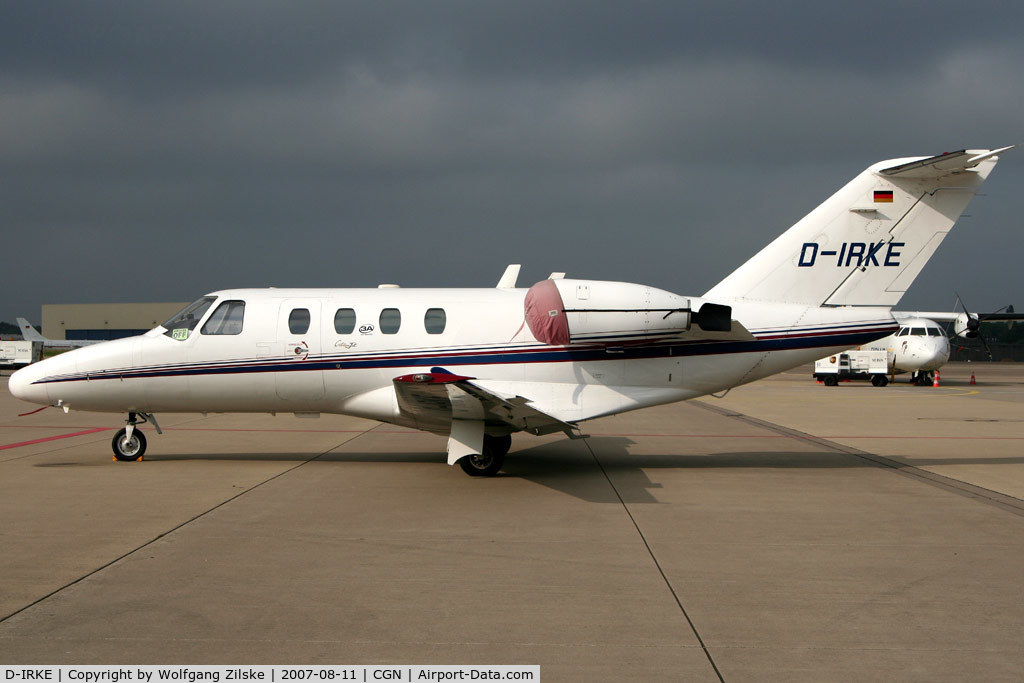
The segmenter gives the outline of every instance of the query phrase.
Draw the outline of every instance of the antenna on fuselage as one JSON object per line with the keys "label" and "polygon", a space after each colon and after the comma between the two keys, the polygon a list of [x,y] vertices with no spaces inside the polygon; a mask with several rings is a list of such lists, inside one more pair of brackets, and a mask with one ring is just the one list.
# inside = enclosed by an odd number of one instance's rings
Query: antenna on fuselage
{"label": "antenna on fuselage", "polygon": [[495,288],[504,289],[514,289],[521,269],[521,264],[509,264],[498,282]]}

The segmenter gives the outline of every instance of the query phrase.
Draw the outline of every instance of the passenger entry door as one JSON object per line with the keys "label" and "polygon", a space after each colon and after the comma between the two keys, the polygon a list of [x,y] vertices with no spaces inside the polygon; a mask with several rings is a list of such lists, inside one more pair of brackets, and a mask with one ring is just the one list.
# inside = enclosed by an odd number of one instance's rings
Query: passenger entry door
{"label": "passenger entry door", "polygon": [[318,368],[321,354],[321,303],[314,299],[287,299],[282,301],[278,314],[277,351],[285,358],[280,371],[275,372],[277,393],[280,398],[299,402],[317,399],[325,395],[323,372]]}

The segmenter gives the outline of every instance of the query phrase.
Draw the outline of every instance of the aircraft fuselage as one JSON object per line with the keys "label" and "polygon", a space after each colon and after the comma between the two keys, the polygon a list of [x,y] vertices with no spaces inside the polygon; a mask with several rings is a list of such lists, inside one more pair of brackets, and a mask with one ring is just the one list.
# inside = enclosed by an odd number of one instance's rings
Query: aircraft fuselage
{"label": "aircraft fuselage", "polygon": [[[525,289],[382,289],[227,290],[211,294],[211,303],[187,333],[159,327],[145,334],[68,352],[21,371],[11,389],[24,399],[84,410],[119,412],[264,412],[339,413],[425,428],[399,410],[392,381],[398,376],[439,370],[482,379],[494,392],[528,397],[531,405],[568,423],[708,394],[769,375],[892,331],[896,324],[886,309],[834,310],[826,317],[818,307],[773,304],[737,306],[733,313],[751,333],[747,339],[708,339],[698,330],[655,338],[549,345],[537,340],[524,320]],[[244,303],[239,329],[210,329],[217,309],[226,302]]]}

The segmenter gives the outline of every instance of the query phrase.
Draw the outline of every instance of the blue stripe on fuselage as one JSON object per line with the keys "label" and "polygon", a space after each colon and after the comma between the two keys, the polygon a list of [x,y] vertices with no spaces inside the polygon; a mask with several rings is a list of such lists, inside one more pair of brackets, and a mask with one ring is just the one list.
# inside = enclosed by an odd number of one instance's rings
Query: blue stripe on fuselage
{"label": "blue stripe on fuselage", "polygon": [[840,346],[855,347],[882,337],[898,329],[897,324],[866,331],[784,337],[741,341],[710,341],[617,346],[613,347],[562,348],[512,352],[488,351],[477,353],[438,352],[358,359],[337,358],[282,362],[256,362],[241,360],[230,366],[231,361],[217,361],[210,364],[181,367],[154,367],[143,369],[123,369],[68,376],[40,379],[34,383],[55,383],[91,380],[260,373],[417,367],[431,365],[454,366],[565,362],[590,362],[610,360],[631,360],[778,351]]}

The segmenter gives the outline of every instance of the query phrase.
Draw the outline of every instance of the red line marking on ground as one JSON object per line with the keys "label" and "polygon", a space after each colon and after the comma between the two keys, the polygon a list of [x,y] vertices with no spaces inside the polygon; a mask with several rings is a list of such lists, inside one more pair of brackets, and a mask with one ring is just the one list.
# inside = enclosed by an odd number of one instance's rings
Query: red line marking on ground
{"label": "red line marking on ground", "polygon": [[[176,427],[167,427],[163,431],[189,431],[212,432],[245,432],[272,433],[276,432],[287,433],[361,433],[369,431],[371,428],[363,430],[325,430],[303,429],[255,429],[233,428],[198,428]],[[382,431],[378,429],[378,434]]]}
{"label": "red line marking on ground", "polygon": [[[842,439],[855,440],[878,439],[975,440],[1024,440],[1024,436],[944,436],[890,435],[811,435],[804,436],[769,434],[756,435],[708,434],[686,434],[672,433],[668,434],[646,433],[603,433],[591,432],[588,436],[599,437],[640,437],[663,438],[720,438],[743,439],[822,439],[831,440]],[[216,428],[165,427],[162,431],[225,432],[279,433],[360,433],[369,432],[373,428],[349,430]],[[0,429],[4,428],[25,429],[57,429],[80,428],[88,430],[79,433],[49,438],[56,439],[111,429],[117,430],[117,425],[95,428],[81,426],[29,425],[0,425]],[[389,429],[375,429],[374,434],[393,434],[416,435],[424,433],[416,430]],[[39,442],[37,441],[0,447],[2,449]]]}
{"label": "red line marking on ground", "polygon": [[809,435],[805,436],[791,435],[741,435],[719,434],[664,434],[642,433],[600,433],[592,432],[588,436],[601,437],[650,437],[673,438],[723,438],[746,439],[824,439],[828,440],[843,439],[857,440],[870,439],[921,439],[940,440],[944,439],[955,440],[1024,440],[1024,436],[1018,437],[970,436],[932,436],[900,435]]}
{"label": "red line marking on ground", "polygon": [[35,414],[49,407],[51,407],[47,405],[26,413],[20,414],[18,414],[18,418],[19,417],[29,416]]}
{"label": "red line marking on ground", "polygon": [[[374,428],[348,430],[286,429],[257,429],[235,428],[199,428],[177,427],[164,427],[163,432],[176,431],[241,432],[294,433],[365,433]],[[114,430],[119,429],[117,425],[96,428],[79,425],[65,426],[49,425],[0,425],[0,429],[4,428],[21,429],[59,429],[63,430],[68,428],[93,429],[97,431],[110,429]],[[414,430],[403,430],[397,429],[389,430],[375,429],[374,433],[401,434],[416,434],[421,432]]]}
{"label": "red line marking on ground", "polygon": [[0,445],[0,450],[4,450],[51,441],[85,435],[107,430],[109,428],[96,428],[83,431],[48,437],[22,442],[3,445]]}

